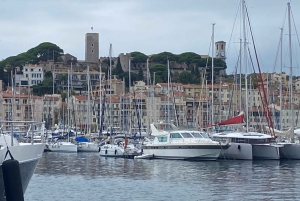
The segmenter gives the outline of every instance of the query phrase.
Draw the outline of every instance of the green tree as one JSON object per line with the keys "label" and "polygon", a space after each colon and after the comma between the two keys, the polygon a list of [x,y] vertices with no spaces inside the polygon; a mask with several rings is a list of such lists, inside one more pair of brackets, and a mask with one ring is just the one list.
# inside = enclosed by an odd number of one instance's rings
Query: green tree
{"label": "green tree", "polygon": [[137,79],[143,81],[144,79],[143,69],[140,67],[138,72],[138,76]]}
{"label": "green tree", "polygon": [[[138,74],[134,73],[131,72],[131,86],[133,86],[133,83],[136,81],[138,81]],[[123,75],[123,76],[125,79],[125,86],[128,87],[129,85],[129,72],[125,72]]]}
{"label": "green tree", "polygon": [[123,76],[124,72],[121,65],[120,59],[118,56],[117,64],[115,68],[113,69],[112,74],[114,75],[118,75],[118,76],[120,80]]}
{"label": "green tree", "polygon": [[180,73],[179,78],[180,83],[185,84],[189,84],[193,83],[193,79],[190,78],[194,76],[189,72],[187,71],[182,71],[184,72]]}
{"label": "green tree", "polygon": [[46,73],[45,71],[44,77],[47,78],[52,78],[52,72],[51,71],[47,71]]}
{"label": "green tree", "polygon": [[186,63],[187,66],[190,67],[190,64],[194,63],[198,63],[200,61],[201,57],[201,56],[195,53],[191,52],[186,52],[184,53],[183,53],[179,55],[179,59],[178,62],[181,63]]}
{"label": "green tree", "polygon": [[177,70],[176,73],[175,71],[171,78],[171,82],[176,82],[176,83],[180,82],[179,79],[180,74],[179,73]]}
{"label": "green tree", "polygon": [[148,57],[148,56],[140,52],[134,51],[136,52],[132,52],[130,53],[132,58],[133,58],[132,61],[134,63],[145,63],[147,61]]}
{"label": "green tree", "polygon": [[44,42],[33,48],[29,49],[26,53],[32,58],[31,63],[36,64],[40,61],[46,61],[50,59],[54,59],[56,61],[58,60],[56,59],[62,55],[63,55],[64,51],[58,46],[52,43],[48,42]]}
{"label": "green tree", "polygon": [[174,53],[167,52],[163,52],[158,54],[157,54],[150,57],[150,61],[153,62],[161,64],[167,64],[167,60],[172,61],[178,61],[179,58],[178,55],[172,54]]}
{"label": "green tree", "polygon": [[168,73],[167,66],[162,64],[157,64],[150,66],[149,70],[150,70],[151,77],[153,77],[155,71],[156,84],[158,82],[167,82]]}

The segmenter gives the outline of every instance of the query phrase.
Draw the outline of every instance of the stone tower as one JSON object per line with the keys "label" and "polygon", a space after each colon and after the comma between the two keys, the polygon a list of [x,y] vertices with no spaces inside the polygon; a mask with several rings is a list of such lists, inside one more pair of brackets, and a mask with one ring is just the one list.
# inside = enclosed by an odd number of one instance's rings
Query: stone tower
{"label": "stone tower", "polygon": [[85,42],[85,61],[87,62],[98,63],[99,61],[99,34],[97,33],[86,33]]}
{"label": "stone tower", "polygon": [[[215,58],[217,58],[222,59],[225,63],[226,61],[226,42],[222,41],[219,41],[215,43]],[[226,75],[226,69],[222,70],[219,71],[219,76],[221,76],[221,78]]]}
{"label": "stone tower", "polygon": [[214,57],[222,59],[225,61],[226,59],[226,42],[222,41],[219,41],[215,43],[215,50],[216,50],[215,54],[216,56]]}

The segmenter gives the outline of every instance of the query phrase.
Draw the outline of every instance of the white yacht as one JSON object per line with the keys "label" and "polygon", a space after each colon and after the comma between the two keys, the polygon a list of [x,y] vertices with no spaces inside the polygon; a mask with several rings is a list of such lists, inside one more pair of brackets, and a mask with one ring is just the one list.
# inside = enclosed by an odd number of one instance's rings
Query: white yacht
{"label": "white yacht", "polygon": [[[219,156],[222,150],[228,149],[229,145],[224,144],[212,140],[205,134],[201,132],[197,131],[175,130],[170,132],[163,130],[157,130],[153,124],[151,124],[152,135],[156,137],[153,140],[142,145],[142,149],[143,155],[134,158],[147,158],[168,159],[191,160],[216,160]],[[164,128],[167,125],[163,125]],[[174,128],[176,126],[170,126]]]}
{"label": "white yacht", "polygon": [[[29,143],[19,143],[16,138],[11,137],[12,132],[8,131],[4,134],[1,128],[0,141],[0,164],[2,164],[4,160],[10,159],[9,155],[5,157],[8,148],[14,158],[14,159],[19,161],[20,167],[21,178],[23,190],[24,194],[30,181],[30,180],[39,161],[42,156],[45,147],[45,143],[34,143],[33,141]],[[40,126],[44,127],[44,123],[40,122],[12,121],[1,121],[1,124],[12,123],[20,125],[20,124],[24,124],[31,125]],[[1,172],[0,177],[0,201],[5,201],[5,194],[4,189],[3,176]]]}
{"label": "white yacht", "polygon": [[125,139],[125,142],[120,141],[118,142],[116,141],[112,144],[105,143],[104,145],[100,147],[100,156],[109,157],[123,157],[139,155],[141,154],[141,150],[134,146],[134,144],[128,143],[128,139],[127,142]]}
{"label": "white yacht", "polygon": [[100,147],[99,142],[95,140],[91,141],[90,138],[88,138],[84,136],[80,136],[80,137],[75,138],[75,140],[77,144],[77,151],[80,152],[98,152],[100,151]]}
{"label": "white yacht", "polygon": [[80,152],[99,152],[100,148],[99,144],[94,142],[79,142],[77,145],[77,151]]}
{"label": "white yacht", "polygon": [[74,144],[70,142],[62,141],[58,140],[54,140],[54,141],[47,142],[46,145],[46,149],[51,152],[59,152],[72,153],[76,153],[77,151],[77,145]]}
{"label": "white yacht", "polygon": [[280,159],[280,149],[283,145],[276,144],[271,136],[266,134],[254,132],[225,132],[221,133],[216,133],[211,136],[212,140],[230,144],[230,147],[226,151],[222,151],[220,158],[225,159],[238,159],[242,160],[263,159]]}

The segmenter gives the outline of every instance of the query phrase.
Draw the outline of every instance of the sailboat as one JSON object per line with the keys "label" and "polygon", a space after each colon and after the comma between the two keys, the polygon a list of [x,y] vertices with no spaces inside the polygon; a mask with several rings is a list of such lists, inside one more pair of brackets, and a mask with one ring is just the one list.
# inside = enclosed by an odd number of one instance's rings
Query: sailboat
{"label": "sailboat", "polygon": [[[77,151],[77,146],[74,144],[70,142],[70,123],[69,121],[70,115],[68,115],[68,122],[67,129],[66,129],[64,124],[63,133],[67,132],[67,141],[61,139],[55,138],[51,138],[51,140],[47,142],[46,147],[46,149],[50,151],[51,152],[61,152],[72,153],[76,153]],[[69,69],[68,71],[68,103],[69,101],[69,94],[70,74]]]}
{"label": "sailboat", "polygon": [[291,142],[287,142],[283,143],[281,142],[277,143],[283,145],[280,149],[280,158],[283,159],[300,159],[300,145],[299,143],[295,143],[294,135],[298,133],[300,129],[296,129],[294,128],[295,118],[294,108],[293,85],[293,78],[292,80],[293,73],[292,69],[293,69],[292,49],[291,32],[291,10],[290,3],[291,2],[287,3],[288,9],[288,15],[289,35],[289,52],[290,72],[290,99],[291,119],[292,125],[290,129],[288,130],[291,132],[285,132],[286,136],[284,137],[289,137]]}
{"label": "sailboat", "polygon": [[[125,140],[123,137],[117,138],[113,138],[112,133],[113,133],[113,129],[112,125],[113,123],[111,119],[112,115],[110,113],[109,124],[109,126],[110,136],[108,140],[106,140],[105,144],[100,147],[100,156],[109,157],[126,157],[130,158],[136,155],[140,155],[140,150],[135,147],[134,145],[129,143],[129,140],[125,134]],[[111,66],[111,60],[112,46],[110,43],[109,59],[110,57],[110,67],[109,74],[108,78],[110,82],[110,87],[111,85],[111,71],[112,73]],[[129,90],[130,92],[131,84],[131,75],[130,71],[131,67],[130,60],[129,58]],[[109,110],[110,111],[108,112],[112,112],[112,108],[111,95],[110,93]],[[130,130],[131,126],[129,126]],[[131,100],[130,103],[131,105]]]}
{"label": "sailboat", "polygon": [[[245,130],[231,132],[227,132],[217,133],[212,136],[212,139],[222,142],[223,141],[230,143],[232,149],[228,149],[228,153],[223,152],[223,157],[227,159],[271,159],[275,160],[280,159],[280,149],[284,145],[277,144],[274,136],[256,132],[249,131],[248,120],[248,114],[249,116],[248,107],[248,98],[245,98],[246,111],[245,113],[246,121],[246,125]],[[246,29],[245,31],[246,23],[245,17],[246,15],[246,7],[245,2],[246,1],[242,0],[243,22],[244,58],[245,75],[247,75],[247,60],[246,58],[247,50]],[[273,128],[272,123],[273,123],[270,119],[270,113],[266,97],[262,78],[260,75],[260,80],[262,84],[263,103],[262,101],[264,112],[268,115],[266,116],[268,124],[272,124],[268,127]],[[246,97],[249,97],[248,90],[247,76],[245,76],[245,89]],[[235,123],[228,120],[226,122],[221,122],[218,124],[225,125]],[[255,45],[253,40],[253,44],[255,48]],[[244,119],[242,118],[235,118],[238,119]],[[260,68],[258,68],[260,74]],[[251,35],[252,37],[252,30]]]}
{"label": "sailboat", "polygon": [[[88,138],[84,138],[87,140],[82,140],[78,142],[77,143],[77,148],[78,152],[99,152],[99,143],[95,141],[91,141],[91,117],[90,110],[91,112],[90,93],[90,79],[89,66],[87,66],[87,77],[88,95],[87,99],[88,97],[87,103],[88,101],[88,118],[87,116],[88,122]],[[101,83],[101,78],[100,81]]]}

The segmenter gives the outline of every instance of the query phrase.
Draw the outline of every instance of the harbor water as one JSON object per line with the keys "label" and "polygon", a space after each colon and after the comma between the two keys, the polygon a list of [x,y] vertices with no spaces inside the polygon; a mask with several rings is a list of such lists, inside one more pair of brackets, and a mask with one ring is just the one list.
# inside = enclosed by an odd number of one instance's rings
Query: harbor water
{"label": "harbor water", "polygon": [[25,193],[25,200],[32,201],[54,201],[69,200],[73,201],[92,200],[103,200],[107,201],[126,200],[136,201],[157,200],[189,200],[193,201],[204,200],[300,200],[300,193],[299,189],[300,181],[300,161],[226,161],[217,161],[195,162],[171,160],[139,160],[116,158],[110,158],[100,157],[98,153],[49,153],[44,153]]}

